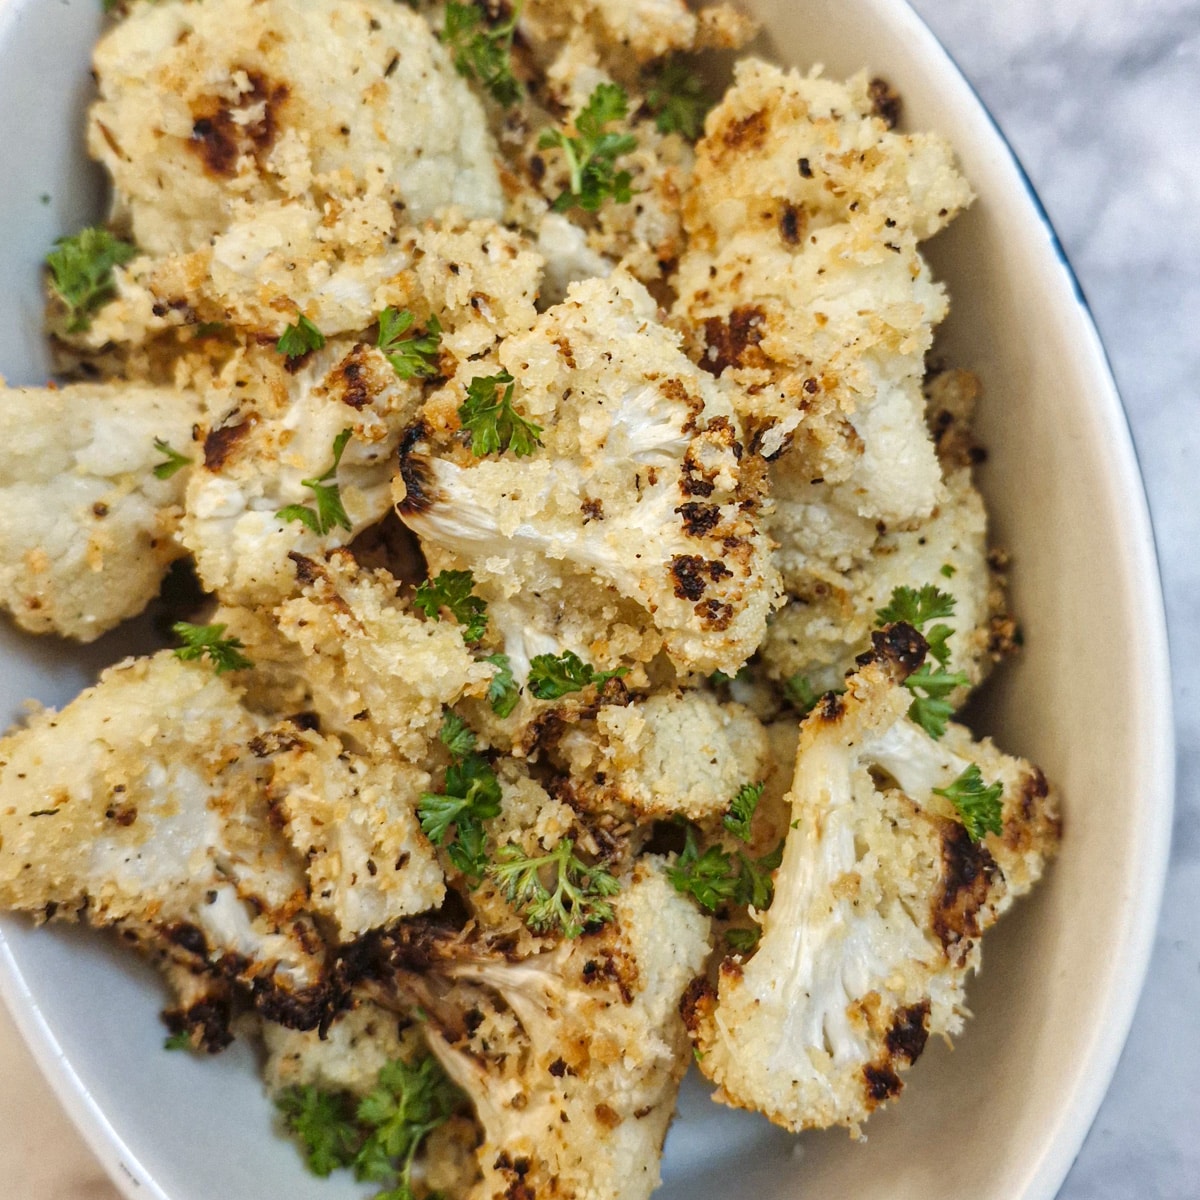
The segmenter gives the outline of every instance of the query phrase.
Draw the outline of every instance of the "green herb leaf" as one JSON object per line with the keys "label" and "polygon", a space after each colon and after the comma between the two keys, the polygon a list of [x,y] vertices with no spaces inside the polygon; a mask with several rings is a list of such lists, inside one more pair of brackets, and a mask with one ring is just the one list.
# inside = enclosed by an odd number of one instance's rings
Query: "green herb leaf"
{"label": "green herb leaf", "polygon": [[689,824],[685,838],[685,845],[674,866],[668,869],[668,877],[679,893],[692,896],[704,911],[711,913],[734,901],[738,893],[738,880],[731,856],[714,843],[701,854],[698,846],[695,827]]}
{"label": "green herb leaf", "polygon": [[174,650],[175,656],[184,661],[194,661],[207,656],[218,675],[231,671],[251,668],[254,664],[240,652],[244,647],[239,638],[224,638],[225,624],[196,625],[185,622],[178,622],[172,625],[172,631],[184,644]]}
{"label": "green herb leaf", "polygon": [[609,679],[624,676],[629,669],[622,667],[610,671],[600,672],[570,651],[565,651],[562,655],[544,654],[535,656],[531,661],[528,679],[528,689],[535,698],[546,700],[557,699],[571,692],[578,691],[590,685],[601,685]]}
{"label": "green herb leaf", "polygon": [[476,749],[476,735],[464,719],[448,708],[444,713],[439,738],[455,758],[463,758]]}
{"label": "green herb leaf", "polygon": [[605,126],[628,117],[628,97],[624,89],[613,83],[600,83],[574,121],[576,136],[569,136],[561,129],[547,129],[541,134],[538,145],[541,149],[560,148],[565,155],[570,173],[569,186],[552,203],[553,210],[562,213],[576,206],[590,212],[598,210],[605,199],[611,197],[616,203],[628,203],[633,195],[631,174],[628,170],[616,171],[616,159],[637,149],[637,138],[629,133],[605,132]]}
{"label": "green herb leaf", "polygon": [[173,449],[168,443],[161,439],[155,439],[153,447],[167,459],[153,468],[153,473],[158,479],[165,480],[174,476],[180,470],[193,462],[192,458],[183,455]]}
{"label": "green herb leaf", "polygon": [[345,448],[352,434],[352,430],[348,428],[336,436],[333,446],[333,462],[326,472],[318,478],[301,480],[302,485],[313,491],[316,507],[289,505],[275,513],[276,518],[287,522],[298,520],[319,536],[324,536],[336,526],[352,531],[352,523],[342,503],[339,485],[334,481]]}
{"label": "green herb leaf", "polygon": [[494,376],[474,378],[467,387],[467,398],[457,411],[463,428],[472,434],[472,452],[478,457],[510,449],[518,457],[531,455],[541,444],[542,427],[522,417],[511,405],[515,384],[512,376],[505,370]]}
{"label": "green herb leaf", "polygon": [[[783,683],[784,696],[802,716],[806,716],[816,705],[824,693],[817,692],[811,685],[807,675],[797,673]],[[829,689],[833,695],[844,695],[845,688]]]}
{"label": "green herb leaf", "polygon": [[645,96],[646,107],[654,115],[657,128],[664,134],[677,132],[689,140],[696,141],[703,129],[704,119],[713,103],[701,79],[682,59],[673,58],[666,61],[649,81]]}
{"label": "green herb leaf", "polygon": [[723,817],[723,824],[726,829],[744,842],[750,840],[753,817],[759,803],[765,784],[760,782],[743,785],[731,802],[729,812]]}
{"label": "green herb leaf", "polygon": [[192,1047],[191,1035],[187,1028],[181,1028],[168,1036],[164,1041],[163,1048],[168,1051],[190,1051]]}
{"label": "green herb leaf", "polygon": [[761,928],[757,926],[746,928],[735,928],[726,930],[724,936],[727,943],[733,950],[744,953],[754,949],[761,938]]}
{"label": "green herb leaf", "polygon": [[436,315],[430,314],[425,331],[406,338],[402,336],[413,326],[414,316],[410,311],[386,307],[378,317],[379,331],[376,345],[384,354],[400,379],[407,380],[417,377],[428,378],[438,374],[438,356],[442,329]]}
{"label": "green herb leaf", "polygon": [[739,904],[750,905],[759,910],[768,909],[773,898],[773,885],[772,872],[781,865],[784,842],[782,838],[773,851],[757,859],[751,859],[743,853],[739,853],[739,870],[735,900]]}
{"label": "green herb leaf", "polygon": [[460,74],[477,82],[501,105],[508,107],[521,99],[524,89],[513,73],[511,53],[514,34],[521,10],[521,2],[515,3],[509,19],[495,25],[488,25],[483,7],[474,3],[460,3],[450,0],[445,9],[445,22],[440,39],[452,50],[454,65]]}
{"label": "green herb leaf", "polygon": [[277,352],[284,355],[289,361],[324,347],[326,340],[324,336],[312,321],[301,313],[296,323],[287,327],[276,343]]}
{"label": "green herb leaf", "polygon": [[415,592],[413,604],[429,618],[441,620],[441,610],[446,609],[463,628],[463,640],[469,644],[479,641],[485,632],[487,624],[487,602],[473,594],[474,579],[471,571],[450,570],[440,572],[434,579],[424,581]]}
{"label": "green herb leaf", "polygon": [[55,247],[46,257],[53,288],[68,310],[67,332],[74,333],[85,331],[90,327],[92,316],[116,295],[112,269],[131,260],[138,252],[135,246],[119,239],[103,228],[89,227],[72,236],[56,239]]}
{"label": "green herb leaf", "polygon": [[487,699],[494,713],[502,719],[509,716],[518,702],[521,688],[515,683],[509,657],[501,652],[487,657],[483,660],[497,667],[488,688]]}
{"label": "green herb leaf", "polygon": [[896,622],[906,622],[921,632],[927,622],[952,617],[956,603],[953,595],[941,591],[931,583],[918,590],[908,587],[899,587],[893,590],[889,604],[877,612],[877,625],[881,627]]}
{"label": "green herb leaf", "polygon": [[950,579],[954,577],[957,572],[956,568],[951,563],[947,563],[942,565],[939,573],[945,578]]}
{"label": "green herb leaf", "polygon": [[987,832],[998,836],[1003,833],[1002,800],[1003,787],[999,781],[985,787],[979,766],[973,762],[946,788],[933,788],[933,792],[950,800],[954,806],[972,842],[980,842]]}
{"label": "green herb leaf", "polygon": [[908,711],[908,716],[936,740],[944,735],[947,723],[954,711],[953,705],[945,698],[959,687],[967,685],[969,681],[966,675],[960,672],[950,673],[943,666],[932,671],[927,663],[905,680],[905,684],[914,694],[914,699]]}
{"label": "green herb leaf", "polygon": [[[485,759],[473,752],[468,752],[465,757],[451,765],[446,772],[443,794],[421,793],[417,810],[422,829],[434,844],[445,846],[452,863],[469,879],[481,879],[487,867],[483,822],[500,814],[501,790],[495,773]],[[447,842],[452,825],[455,836]]]}
{"label": "green herb leaf", "polygon": [[283,1117],[287,1129],[300,1140],[306,1151],[306,1162],[310,1171],[325,1178],[336,1168],[352,1165],[365,1137],[354,1119],[354,1101],[350,1093],[321,1090],[312,1085],[288,1087],[277,1095],[276,1104]]}
{"label": "green herb leaf", "polygon": [[[526,924],[537,933],[557,929],[567,938],[577,937],[588,928],[613,919],[614,911],[605,898],[621,890],[618,881],[601,867],[588,866],[573,853],[573,839],[563,837],[549,854],[530,858],[519,846],[509,843],[499,849],[489,873],[501,886],[509,902],[524,910]],[[542,874],[552,870],[554,877],[553,891],[542,883]]]}

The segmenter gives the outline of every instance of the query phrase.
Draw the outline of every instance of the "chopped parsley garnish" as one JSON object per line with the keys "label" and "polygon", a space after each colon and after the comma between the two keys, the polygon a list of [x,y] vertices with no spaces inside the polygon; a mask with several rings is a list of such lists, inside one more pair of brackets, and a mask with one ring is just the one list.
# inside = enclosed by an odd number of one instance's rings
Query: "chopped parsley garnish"
{"label": "chopped parsley garnish", "polygon": [[657,129],[664,134],[676,132],[689,140],[697,140],[703,129],[704,119],[713,102],[701,78],[682,59],[674,58],[664,63],[650,80],[645,95],[646,108],[654,115]]}
{"label": "chopped parsley garnish", "polygon": [[845,688],[835,688],[825,692],[818,692],[813,688],[807,675],[798,672],[783,683],[784,696],[802,716],[806,716],[815,706],[824,694],[839,695],[844,694]]}
{"label": "chopped parsley garnish", "polygon": [[476,735],[464,719],[448,708],[444,713],[439,738],[454,758],[462,759],[476,749]]}
{"label": "chopped parsley garnish", "polygon": [[[487,868],[485,848],[486,837],[483,822],[499,815],[501,798],[500,784],[492,768],[480,754],[470,751],[447,768],[442,794],[421,793],[417,810],[422,829],[435,845],[444,846],[453,864],[468,879],[477,880],[482,878]],[[450,838],[450,828],[454,827],[454,837]]]}
{"label": "chopped parsley garnish", "polygon": [[326,338],[310,319],[301,313],[296,323],[288,326],[276,343],[276,350],[290,361],[302,357],[306,354],[324,347]]}
{"label": "chopped parsley garnish", "polygon": [[595,88],[584,107],[575,118],[575,136],[570,137],[560,129],[547,129],[541,135],[538,145],[543,149],[559,147],[566,157],[570,175],[569,186],[552,203],[553,210],[562,213],[576,206],[590,212],[597,211],[605,199],[611,197],[616,203],[628,203],[633,197],[632,176],[628,170],[616,170],[616,159],[635,150],[638,142],[631,133],[605,132],[605,126],[628,117],[628,97],[624,89],[613,83],[601,83]]}
{"label": "chopped parsley garnish", "polygon": [[746,928],[735,928],[726,930],[724,936],[727,943],[731,949],[740,952],[747,952],[755,948],[761,938],[761,928],[757,926]]}
{"label": "chopped parsley garnish", "polygon": [[442,329],[436,315],[431,314],[426,324],[425,332],[404,337],[414,324],[415,318],[410,311],[386,307],[378,318],[379,330],[377,344],[401,380],[408,380],[415,377],[428,378],[438,374],[438,355]]}
{"label": "chopped parsley garnish", "polygon": [[510,715],[519,700],[520,690],[514,679],[509,657],[501,652],[486,657],[484,661],[493,665],[496,669],[488,688],[487,699],[494,713],[502,719]]}
{"label": "chopped parsley garnish", "polygon": [[505,370],[494,376],[474,378],[467,387],[467,398],[457,411],[463,428],[472,434],[472,452],[478,457],[511,449],[517,457],[532,455],[541,444],[542,427],[524,418],[513,408],[512,401],[515,385],[513,377]]}
{"label": "chopped parsley garnish", "polygon": [[75,235],[57,239],[54,248],[46,257],[54,291],[66,306],[68,313],[67,331],[74,334],[90,328],[92,316],[116,295],[112,269],[131,260],[138,252],[135,246],[118,238],[103,228],[88,226]]}
{"label": "chopped parsley garnish", "polygon": [[413,1200],[412,1167],[427,1136],[450,1118],[462,1106],[462,1096],[431,1054],[411,1063],[396,1059],[382,1066],[375,1087],[359,1101],[350,1092],[325,1090],[312,1085],[286,1087],[275,1099],[287,1129],[303,1144],[309,1169],[318,1176],[327,1176],[338,1167],[352,1168],[357,1179],[390,1185],[375,1200]]}
{"label": "chopped parsley garnish", "polygon": [[182,1028],[172,1033],[164,1040],[163,1048],[168,1051],[190,1051],[192,1047],[191,1035],[188,1029]]}
{"label": "chopped parsley garnish", "polygon": [[731,802],[729,812],[722,818],[725,829],[744,842],[750,840],[753,817],[759,803],[764,787],[764,782],[743,785]]}
{"label": "chopped parsley garnish", "polygon": [[314,492],[315,508],[302,505],[289,505],[275,513],[276,518],[287,522],[298,520],[319,536],[323,536],[337,526],[351,531],[352,524],[341,501],[340,490],[335,478],[344,451],[353,431],[349,427],[336,436],[333,445],[333,463],[322,476],[301,481],[302,485]]}
{"label": "chopped parsley garnish", "polygon": [[192,463],[192,459],[176,451],[165,441],[161,439],[155,439],[154,448],[167,459],[153,468],[153,473],[157,479],[164,480],[171,478],[180,470]]}
{"label": "chopped parsley garnish", "polygon": [[947,563],[942,565],[939,573],[945,578],[950,579],[954,577],[957,572],[956,568],[951,563]]}
{"label": "chopped parsley garnish", "polygon": [[1003,788],[999,781],[985,787],[979,766],[972,762],[947,788],[933,788],[933,792],[951,801],[955,808],[972,842],[979,842],[988,832],[999,836],[1003,831],[1002,808],[1001,799]]}
{"label": "chopped parsley garnish", "polygon": [[444,570],[433,579],[424,581],[415,592],[413,604],[429,618],[441,620],[442,609],[446,609],[463,628],[462,635],[465,642],[474,643],[481,639],[487,627],[487,602],[473,594],[474,578],[471,570]]}
{"label": "chopped parsley garnish", "polygon": [[[587,865],[573,853],[574,841],[564,837],[549,854],[532,858],[512,842],[500,847],[489,873],[501,886],[509,902],[524,910],[525,922],[533,931],[545,933],[557,928],[567,939],[577,937],[589,927],[611,920],[615,913],[606,898],[621,890],[618,881],[601,867]],[[542,882],[543,872],[552,871],[554,875],[553,891]]]}
{"label": "chopped parsley garnish", "polygon": [[727,904],[751,905],[757,909],[768,908],[773,897],[772,873],[782,861],[783,840],[770,853],[754,860],[741,851],[734,857],[715,843],[700,853],[694,826],[688,824],[685,845],[674,866],[668,870],[668,877],[679,893],[692,896],[704,911],[714,913]]}
{"label": "chopped parsley garnish", "polygon": [[592,684],[601,685],[609,679],[620,677],[628,673],[628,669],[623,667],[602,673],[570,651],[565,651],[562,655],[544,654],[535,656],[531,661],[528,679],[529,692],[538,699],[547,700],[557,699],[571,692],[578,691]]}
{"label": "chopped parsley garnish", "polygon": [[196,625],[185,622],[178,622],[172,625],[172,631],[184,643],[173,652],[182,661],[194,661],[206,657],[212,662],[216,674],[220,675],[228,671],[248,669],[255,665],[240,651],[245,647],[237,637],[224,638],[225,624]]}
{"label": "chopped parsley garnish", "polygon": [[919,725],[936,741],[944,735],[947,723],[954,710],[953,706],[946,698],[958,687],[967,685],[969,681],[966,675],[960,672],[951,673],[942,667],[932,670],[927,663],[905,680],[905,686],[911,690],[915,697],[908,711],[909,717]]}
{"label": "chopped parsley garnish", "polygon": [[508,19],[498,24],[488,26],[482,4],[448,1],[445,11],[445,22],[440,39],[452,50],[454,64],[459,74],[476,81],[501,105],[508,107],[520,100],[524,89],[513,73],[511,53],[514,35],[521,9],[521,2],[515,3]]}

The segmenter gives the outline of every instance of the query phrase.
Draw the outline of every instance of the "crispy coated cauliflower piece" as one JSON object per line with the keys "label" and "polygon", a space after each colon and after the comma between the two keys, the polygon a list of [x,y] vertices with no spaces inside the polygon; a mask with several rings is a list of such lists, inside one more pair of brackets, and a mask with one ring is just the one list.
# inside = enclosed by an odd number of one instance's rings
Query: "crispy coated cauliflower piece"
{"label": "crispy coated cauliflower piece", "polygon": [[302,1028],[314,1027],[331,1004],[323,944],[307,912],[303,863],[271,823],[265,793],[267,764],[251,748],[263,724],[241,706],[239,689],[205,663],[185,663],[166,652],[114,666],[61,712],[46,710],[0,742],[0,906],[46,918],[80,919],[97,926],[118,926],[153,952],[187,966],[211,970],[249,988],[260,1011],[272,1020]]}
{"label": "crispy coated cauliflower piece", "polygon": [[[979,937],[1039,878],[1058,841],[1057,801],[1040,770],[955,726],[936,742],[906,716],[912,696],[901,682],[924,659],[925,643],[910,627],[898,624],[874,636],[874,650],[850,679],[845,697],[827,695],[803,724],[791,793],[792,819],[770,909],[758,915],[763,937],[749,960],[726,959],[716,988],[694,987],[684,1009],[703,1072],[721,1087],[715,1098],[733,1106],[756,1109],[790,1130],[844,1124],[855,1130],[877,1106],[901,1092],[900,1072],[920,1055],[929,1034],[955,1034],[963,1027],[965,976],[980,965]],[[949,799],[934,792],[951,786],[971,764],[1001,788],[1002,832],[973,843]]]}
{"label": "crispy coated cauliflower piece", "polygon": [[394,496],[401,519],[420,536],[431,570],[468,567],[518,675],[524,677],[533,655],[573,650],[597,666],[615,666],[623,657],[646,663],[662,647],[682,670],[735,672],[761,641],[767,614],[777,599],[778,583],[759,524],[761,474],[742,449],[738,424],[720,389],[679,352],[674,336],[655,322],[655,303],[639,284],[623,273],[572,287],[567,301],[542,315],[531,332],[504,340],[498,362],[516,378],[514,408],[541,427],[541,447],[525,458],[511,452],[477,457],[459,435],[461,406],[472,378],[496,375],[497,365],[461,364],[453,383],[432,398],[404,440]]}
{"label": "crispy coated cauliflower piece", "polygon": [[[399,948],[393,960],[399,969],[381,991],[419,1003],[429,1015],[428,1042],[451,1078],[468,1094],[484,1132],[477,1157],[482,1179],[469,1194],[471,1200],[499,1200],[514,1193],[594,1200],[644,1200],[658,1183],[661,1146],[688,1058],[686,1037],[678,1011],[680,996],[700,971],[708,952],[708,919],[669,885],[658,860],[642,859],[624,890],[612,900],[616,918],[598,931],[564,942],[544,953],[510,962],[503,952],[452,938]],[[425,958],[426,972],[416,976],[409,968],[414,953]]]}
{"label": "crispy coated cauliflower piece", "polygon": [[858,516],[892,523],[928,517],[940,496],[940,470],[923,419],[922,378],[933,327],[945,314],[946,300],[916,248],[970,201],[969,188],[955,170],[949,146],[938,136],[895,134],[876,112],[865,75],[843,84],[746,59],[737,66],[734,85],[709,117],[683,214],[690,241],[675,280],[679,296],[675,316],[691,329],[698,362],[741,386],[735,402],[757,449],[777,463],[772,482],[786,501],[788,485],[818,479],[844,485]]}
{"label": "crispy coated cauliflower piece", "polygon": [[154,446],[158,438],[185,456],[194,455],[193,428],[201,413],[197,396],[175,390],[115,384],[77,384],[61,388],[0,388],[0,554],[0,602],[23,628],[35,633],[55,632],[87,643],[143,609],[156,594],[169,565],[184,552],[175,536],[188,469],[159,480],[154,469],[168,460]]}
{"label": "crispy coated cauliflower piece", "polygon": [[[377,256],[400,208],[419,221],[452,204],[475,216],[501,216],[502,200],[491,140],[481,107],[424,20],[405,5],[374,0],[200,0],[194,3],[141,4],[102,38],[93,57],[100,95],[89,116],[89,150],[112,174],[116,217],[129,223],[136,243],[153,256],[194,251],[228,230],[236,213],[243,221],[244,237],[259,255],[275,249],[279,216],[291,204],[297,219],[320,221],[317,239],[336,240],[348,250]],[[252,209],[264,215],[259,237],[245,223]]]}
{"label": "crispy coated cauliflower piece", "polygon": [[592,719],[566,726],[552,748],[551,757],[569,772],[572,800],[588,810],[602,812],[630,812],[640,820],[666,819],[678,814],[697,822],[719,820],[740,788],[765,778],[769,749],[765,731],[752,712],[738,704],[720,702],[714,695],[701,691],[661,692],[627,705],[605,705]]}
{"label": "crispy coated cauliflower piece", "polygon": [[[292,553],[310,556],[346,544],[387,512],[394,456],[402,429],[420,404],[420,383],[400,380],[381,351],[367,344],[338,341],[291,363],[271,349],[250,349],[235,356],[205,399],[209,415],[203,431],[203,460],[190,475],[180,539],[194,555],[201,582],[230,604],[275,604],[296,591]],[[335,484],[346,522],[332,516],[319,522],[320,532],[294,511],[306,508],[315,522],[322,512],[315,482],[327,490]],[[349,429],[350,434],[337,461],[337,439]]]}

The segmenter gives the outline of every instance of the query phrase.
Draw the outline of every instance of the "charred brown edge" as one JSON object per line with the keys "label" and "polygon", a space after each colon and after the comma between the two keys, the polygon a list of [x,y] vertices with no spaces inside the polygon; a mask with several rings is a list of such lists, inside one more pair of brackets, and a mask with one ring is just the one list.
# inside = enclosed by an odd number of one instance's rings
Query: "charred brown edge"
{"label": "charred brown edge", "polygon": [[701,976],[692,980],[685,989],[679,1003],[680,1014],[688,1031],[692,1033],[697,1031],[705,1015],[712,1007],[716,999],[716,989],[706,977]]}
{"label": "charred brown edge", "polygon": [[960,962],[964,960],[973,942],[982,932],[978,920],[978,913],[987,900],[1000,869],[985,842],[973,843],[964,826],[958,821],[941,821],[942,857],[942,882],[932,906],[932,926],[950,957]]}
{"label": "charred brown edge", "polygon": [[204,440],[203,449],[205,467],[211,471],[219,471],[228,461],[238,445],[252,429],[255,423],[254,416],[234,424],[223,425],[209,430]]}
{"label": "charred brown edge", "polygon": [[898,681],[902,681],[923,665],[929,648],[925,640],[917,630],[907,623],[898,622],[872,632],[872,649],[858,656],[855,661],[858,667],[865,667],[879,662],[897,675]]}
{"label": "charred brown edge", "polygon": [[910,1064],[915,1063],[923,1052],[928,1038],[931,1001],[925,1000],[897,1011],[885,1040],[887,1050],[892,1057],[905,1059]]}
{"label": "charred brown edge", "polygon": [[430,434],[424,420],[416,420],[404,431],[398,450],[399,472],[406,488],[405,499],[395,507],[401,516],[421,514],[431,508],[437,499],[433,492],[432,474],[426,459],[417,453],[417,448]]}

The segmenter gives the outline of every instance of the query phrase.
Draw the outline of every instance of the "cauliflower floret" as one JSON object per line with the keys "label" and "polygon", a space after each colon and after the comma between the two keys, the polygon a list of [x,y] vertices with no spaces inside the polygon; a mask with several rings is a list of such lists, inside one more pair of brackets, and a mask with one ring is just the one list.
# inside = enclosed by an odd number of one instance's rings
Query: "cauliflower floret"
{"label": "cauliflower floret", "polygon": [[[138,5],[100,40],[93,57],[100,95],[89,116],[89,150],[112,174],[116,215],[130,223],[135,242],[154,255],[191,252],[228,229],[238,201],[271,214],[288,202],[311,210],[322,223],[319,236],[376,254],[398,207],[420,220],[453,203],[472,215],[500,217],[503,205],[492,143],[481,106],[424,20],[404,5],[375,0],[204,0],[186,4]],[[262,229],[269,232],[276,217],[268,215]]]}
{"label": "cauliflower floret", "polygon": [[912,530],[885,533],[877,538],[870,557],[838,578],[824,580],[813,570],[808,583],[771,622],[760,656],[771,676],[782,681],[800,675],[814,694],[838,686],[857,655],[867,644],[879,610],[885,607],[896,587],[920,588],[932,582],[956,601],[953,614],[947,621],[955,631],[948,641],[950,672],[964,672],[971,687],[978,685],[991,667],[991,621],[1001,592],[994,584],[988,561],[985,514],[982,499],[972,484],[969,469],[960,469],[946,477],[946,497],[931,517]]}
{"label": "cauliflower floret", "polygon": [[0,743],[0,908],[120,927],[151,950],[186,965],[214,970],[251,988],[258,1010],[272,1019],[305,1029],[315,1026],[331,1003],[322,942],[307,913],[303,864],[270,820],[265,796],[266,766],[251,748],[264,723],[242,708],[239,689],[205,663],[188,664],[164,652],[113,667],[61,712],[46,710]]}
{"label": "cauliflower floret", "polygon": [[932,329],[947,309],[943,289],[933,281],[916,247],[970,200],[969,189],[953,167],[950,149],[939,136],[895,134],[875,112],[867,78],[860,75],[845,85],[748,60],[738,64],[734,85],[708,119],[683,215],[690,242],[677,276],[677,317],[691,328],[698,362],[741,386],[736,404],[758,450],[776,463],[775,479],[845,483],[858,516],[891,523],[927,517],[940,497],[940,472],[923,420],[921,381]]}
{"label": "cauliflower floret", "polygon": [[[290,363],[273,350],[251,349],[236,355],[206,397],[209,414],[204,431],[203,462],[190,474],[180,538],[194,555],[201,582],[227,602],[250,605],[276,603],[295,591],[295,570],[289,554],[314,555],[345,544],[387,512],[394,455],[402,429],[420,402],[420,383],[400,380],[381,351],[364,343],[330,342],[321,350]],[[314,481],[326,489],[335,484],[349,527],[331,518],[320,533],[297,517],[277,515],[286,508],[307,508],[315,521],[320,512]],[[339,461],[335,463],[337,438],[347,430],[351,431]]]}
{"label": "cauliflower floret", "polygon": [[61,388],[0,388],[0,509],[5,515],[0,530],[0,602],[23,628],[35,633],[56,632],[87,643],[139,611],[156,595],[169,564],[184,552],[175,538],[187,468],[166,479],[156,478],[155,467],[167,461],[154,445],[159,438],[187,457],[193,454],[193,427],[199,416],[199,400],[181,391],[119,384],[79,384]]}
{"label": "cauliflower floret", "polygon": [[561,762],[570,775],[572,800],[596,812],[631,811],[638,819],[649,820],[681,815],[698,822],[719,820],[740,788],[763,779],[768,768],[768,741],[763,727],[749,710],[702,691],[662,692],[636,703],[604,706],[593,718],[566,727],[551,750],[553,760]]}
{"label": "cauliflower floret", "polygon": [[[770,909],[759,915],[763,936],[752,958],[723,963],[717,988],[694,988],[685,1012],[704,1074],[721,1086],[716,1098],[731,1105],[756,1109],[790,1130],[844,1124],[854,1129],[903,1086],[898,1074],[919,1056],[930,1033],[950,1035],[963,1026],[965,977],[980,964],[979,938],[1039,877],[1058,839],[1057,802],[1040,770],[953,725],[938,742],[907,718],[911,695],[901,681],[924,660],[925,643],[909,626],[897,625],[874,636],[875,649],[849,681],[845,697],[827,695],[802,726],[791,795],[792,819]],[[973,843],[949,799],[933,791],[948,788],[974,763],[986,782],[1000,784],[1003,832]]]}
{"label": "cauliflower floret", "polygon": [[599,666],[615,665],[623,657],[646,663],[662,647],[682,670],[737,670],[759,644],[779,588],[759,526],[761,474],[742,449],[737,421],[719,388],[680,354],[674,336],[657,324],[652,297],[629,276],[621,274],[572,287],[567,301],[542,315],[531,332],[504,340],[498,361],[516,380],[514,405],[523,417],[541,426],[542,447],[527,458],[510,453],[476,458],[458,435],[458,409],[471,378],[496,374],[496,366],[463,364],[451,384],[431,400],[403,443],[395,496],[401,519],[420,536],[430,567],[469,567],[518,675],[525,676],[532,655],[573,650]]}
{"label": "cauliflower floret", "polygon": [[384,760],[372,761],[346,751],[339,740],[286,724],[256,740],[255,751],[271,761],[271,773],[266,795],[272,810],[283,817],[286,835],[306,863],[313,910],[333,918],[343,943],[400,918],[440,906],[445,896],[443,876],[433,847],[419,827],[416,810],[420,794],[430,788],[430,773],[408,764]]}
{"label": "cauliflower floret", "polygon": [[510,962],[503,952],[452,939],[415,948],[427,964],[427,973],[416,977],[403,967],[407,955],[401,951],[392,994],[409,995],[429,1013],[428,1042],[452,1079],[469,1095],[484,1133],[477,1157],[482,1179],[468,1195],[474,1200],[497,1200],[514,1192],[593,1200],[646,1198],[658,1183],[660,1150],[687,1060],[686,1037],[678,1011],[680,997],[708,955],[708,920],[667,882],[659,860],[642,859],[624,890],[612,900],[616,918],[599,931],[564,941],[545,953]]}

